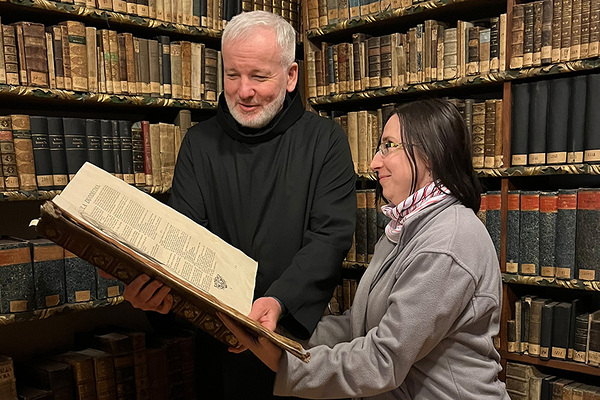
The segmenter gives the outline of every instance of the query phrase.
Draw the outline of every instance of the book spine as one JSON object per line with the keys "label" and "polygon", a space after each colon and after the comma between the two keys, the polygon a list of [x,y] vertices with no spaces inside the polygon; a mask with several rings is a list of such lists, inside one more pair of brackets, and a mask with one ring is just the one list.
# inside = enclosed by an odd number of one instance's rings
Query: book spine
{"label": "book spine", "polygon": [[541,321],[540,338],[540,359],[545,360],[550,359],[550,353],[552,337],[552,332],[553,316],[554,308],[557,302],[547,302],[542,307]]}
{"label": "book spine", "polygon": [[69,176],[70,181],[82,165],[86,162],[87,158],[86,133],[86,126],[85,119],[79,118],[69,118],[65,117],[63,120],[63,124],[66,156],[67,162],[67,168]]}
{"label": "book spine", "polygon": [[539,242],[540,250],[539,254],[540,268],[540,275],[546,277],[555,277],[555,250],[556,230],[557,206],[558,192],[540,192],[540,198],[539,237]]}
{"label": "book spine", "polygon": [[576,272],[575,276],[581,280],[600,280],[600,189],[592,188],[582,188],[578,190],[577,200],[576,231],[575,249],[576,253],[575,262]]}
{"label": "book spine", "polygon": [[516,190],[512,190],[508,192],[507,218],[506,249],[506,273],[519,273],[519,258],[520,254],[519,250],[520,242],[520,191]]}
{"label": "book spine", "polygon": [[552,54],[553,32],[553,0],[543,0],[542,5],[542,22],[541,45],[541,57],[540,61],[543,65],[552,63]]}
{"label": "book spine", "polygon": [[500,236],[501,214],[501,195],[500,191],[488,191],[486,194],[487,203],[486,220],[486,227],[496,250],[497,259],[500,260]]}
{"label": "book spine", "polygon": [[571,40],[572,20],[572,10],[573,0],[562,0],[561,27],[561,37],[560,60],[561,62],[570,61]]}
{"label": "book spine", "polygon": [[5,61],[6,77],[6,83],[9,85],[20,85],[17,45],[15,31],[15,27],[11,25],[2,24],[3,49]]}
{"label": "book spine", "polygon": [[64,260],[63,255],[63,249],[49,240],[41,239],[30,241],[33,265],[33,273],[35,293],[35,308],[37,309],[58,306],[65,302]]}
{"label": "book spine", "polygon": [[30,123],[32,143],[34,162],[36,174],[36,181],[39,190],[52,190],[54,187],[53,175],[50,150],[47,117],[37,116],[30,116]]}
{"label": "book spine", "polygon": [[511,166],[520,166],[527,165],[528,157],[528,136],[530,95],[529,90],[529,83],[517,83],[512,85],[513,92],[512,111],[512,127],[511,150]]}
{"label": "book spine", "polygon": [[582,0],[581,25],[580,55],[580,58],[583,59],[588,58],[589,54],[590,29],[591,7],[592,0]]}
{"label": "book spine", "polygon": [[97,298],[96,293],[96,268],[84,260],[64,248],[63,253],[64,262],[66,299],[68,303],[88,302]]}
{"label": "book spine", "polygon": [[0,300],[0,312],[3,314],[9,314],[30,311],[34,308],[34,289],[32,260],[28,242],[5,239],[0,239],[0,293],[2,293]]}
{"label": "book spine", "polygon": [[357,220],[355,233],[356,245],[356,262],[367,262],[368,257],[367,252],[368,241],[367,234],[368,230],[367,225],[367,194],[365,190],[359,190],[357,193]]}
{"label": "book spine", "polygon": [[472,129],[471,133],[472,141],[472,160],[474,168],[484,168],[485,150],[485,117],[486,119],[485,111],[486,107],[484,102],[474,102],[472,109]]}
{"label": "book spine", "polygon": [[519,240],[519,273],[525,275],[540,275],[539,253],[540,249],[539,244],[539,219],[540,215],[539,210],[539,201],[540,193],[533,191],[522,191],[521,196],[520,229]]}
{"label": "book spine", "polygon": [[586,106],[584,136],[584,162],[589,163],[595,163],[600,162],[600,137],[596,128],[600,125],[600,114],[594,111],[595,107],[600,100],[600,74],[598,73],[587,75]]}
{"label": "book spine", "polygon": [[559,189],[558,193],[557,206],[556,236],[555,249],[556,277],[562,279],[573,279],[575,276],[575,246],[576,230],[577,208],[577,189]]}
{"label": "book spine", "polygon": [[537,1],[533,3],[533,55],[532,66],[541,66],[542,39],[543,29],[542,25],[543,11],[543,5],[541,1]]}
{"label": "book spine", "polygon": [[43,24],[27,22],[20,22],[19,25],[22,29],[23,33],[23,41],[26,61],[25,65],[26,69],[26,82],[29,86],[33,86],[49,88],[48,63],[45,57],[47,53],[46,46],[45,28]]}
{"label": "book spine", "polygon": [[10,115],[11,119],[13,139],[16,158],[16,163],[19,180],[19,189],[25,191],[32,191],[37,190],[37,186],[31,133],[29,115]]}
{"label": "book spine", "polygon": [[560,62],[561,37],[562,19],[562,0],[552,0],[552,28],[551,61],[552,63],[556,63]]}
{"label": "book spine", "polygon": [[567,134],[567,163],[582,163],[584,158],[585,134],[586,108],[587,80],[585,75],[571,77],[571,87],[569,109],[568,129]]}
{"label": "book spine", "polygon": [[103,167],[102,160],[101,131],[100,120],[96,119],[86,119],[85,122],[86,150],[87,148],[86,154],[87,158],[86,160],[101,168]]}
{"label": "book spine", "polygon": [[568,131],[569,102],[570,90],[570,78],[560,78],[549,81],[549,86],[547,120],[547,133],[546,138],[547,164],[561,164],[566,163],[567,157],[567,135],[564,133]]}
{"label": "book spine", "polygon": [[66,25],[59,25],[60,32],[62,39],[62,60],[63,64],[64,76],[64,89],[69,90],[73,90],[73,84],[71,66],[71,58],[70,53],[71,47],[69,43],[68,29]]}
{"label": "book spine", "polygon": [[12,358],[1,354],[0,359],[0,397],[7,399],[17,399],[16,379],[15,378],[14,367]]}
{"label": "book spine", "polygon": [[60,24],[66,28],[69,59],[72,83],[72,90],[81,91],[88,91],[88,72],[87,59],[86,36],[86,29],[84,23],[73,21],[67,21]]}
{"label": "book spine", "polygon": [[370,189],[366,191],[366,221],[367,249],[367,261],[370,262],[373,256],[374,252],[375,245],[378,239],[377,232],[377,217],[376,198],[376,194],[374,189]]}
{"label": "book spine", "polygon": [[512,22],[512,32],[510,68],[515,69],[522,68],[524,65],[524,49],[525,27],[525,9],[523,4],[517,4],[513,7]]}
{"label": "book spine", "polygon": [[528,145],[528,165],[535,165],[546,164],[546,143],[548,95],[548,80],[540,80],[530,84],[530,99],[529,122],[529,133],[527,141]]}
{"label": "book spine", "polygon": [[49,143],[53,177],[53,182],[55,189],[62,189],[68,184],[68,170],[67,166],[65,142],[63,130],[63,122],[61,117],[48,117],[48,125]]}
{"label": "book spine", "polygon": [[115,120],[110,120],[110,131],[112,139],[112,147],[114,166],[114,173],[117,178],[123,179],[123,172],[122,168],[123,164],[121,158],[122,158],[121,145],[121,141],[119,131],[119,121]]}
{"label": "book spine", "polygon": [[129,184],[135,184],[135,177],[133,163],[133,150],[132,141],[131,122],[120,120],[118,123],[118,127],[120,147],[120,151],[121,169],[124,181]]}
{"label": "book spine", "polygon": [[570,329],[570,323],[571,305],[570,303],[560,302],[554,306],[552,328],[551,352],[550,353],[551,358],[566,360],[567,356],[568,342],[568,337]]}
{"label": "book spine", "polygon": [[146,185],[145,173],[144,166],[144,139],[142,129],[142,122],[138,121],[133,123],[131,127],[132,145],[133,168],[135,185],[142,187]]}

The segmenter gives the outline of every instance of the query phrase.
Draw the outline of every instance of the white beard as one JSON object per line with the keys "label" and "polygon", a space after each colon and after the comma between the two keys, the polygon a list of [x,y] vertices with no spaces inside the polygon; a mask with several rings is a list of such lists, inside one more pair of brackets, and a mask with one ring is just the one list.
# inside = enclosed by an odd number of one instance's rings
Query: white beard
{"label": "white beard", "polygon": [[235,106],[235,101],[231,100],[226,96],[225,97],[227,105],[231,114],[239,124],[245,127],[258,129],[267,125],[275,117],[282,107],[285,99],[286,91],[286,87],[284,86],[276,98],[270,103],[262,107],[262,110],[251,113],[240,112]]}

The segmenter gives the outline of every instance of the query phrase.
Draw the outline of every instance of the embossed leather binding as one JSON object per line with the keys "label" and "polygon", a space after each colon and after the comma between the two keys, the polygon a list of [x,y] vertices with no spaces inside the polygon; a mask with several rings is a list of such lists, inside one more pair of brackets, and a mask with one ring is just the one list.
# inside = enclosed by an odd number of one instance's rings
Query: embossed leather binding
{"label": "embossed leather binding", "polygon": [[213,296],[196,289],[162,268],[157,263],[145,258],[121,243],[106,236],[102,236],[79,224],[74,217],[66,214],[52,201],[48,201],[42,205],[40,218],[37,222],[36,229],[42,235],[127,284],[143,273],[161,281],[171,288],[173,299],[172,312],[184,318],[229,346],[237,346],[237,340],[214,313],[219,312],[225,314],[256,335],[264,336],[278,346],[307,363],[311,355],[304,351],[299,343],[268,330],[258,323],[223,303]]}

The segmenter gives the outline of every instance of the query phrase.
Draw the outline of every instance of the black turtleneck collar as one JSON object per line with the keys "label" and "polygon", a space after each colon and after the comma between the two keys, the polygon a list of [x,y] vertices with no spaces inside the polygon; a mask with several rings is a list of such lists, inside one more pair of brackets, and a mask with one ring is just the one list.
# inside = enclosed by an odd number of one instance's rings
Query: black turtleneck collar
{"label": "black turtleneck collar", "polygon": [[303,115],[304,111],[301,99],[296,89],[292,92],[286,94],[282,110],[265,127],[256,129],[241,126],[232,116],[227,106],[224,93],[220,94],[217,112],[217,121],[222,128],[228,135],[234,139],[242,142],[251,144],[265,142],[283,133],[299,119]]}

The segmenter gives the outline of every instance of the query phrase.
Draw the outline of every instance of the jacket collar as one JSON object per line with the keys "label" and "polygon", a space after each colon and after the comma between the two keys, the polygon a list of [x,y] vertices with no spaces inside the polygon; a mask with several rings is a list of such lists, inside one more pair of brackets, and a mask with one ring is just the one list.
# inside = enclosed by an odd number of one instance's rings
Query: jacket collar
{"label": "jacket collar", "polygon": [[304,111],[301,98],[296,90],[287,93],[282,109],[267,126],[258,129],[243,127],[234,119],[229,110],[225,100],[224,93],[220,94],[217,112],[217,121],[226,134],[235,140],[246,143],[254,144],[268,141],[275,137],[284,133],[303,115]]}

